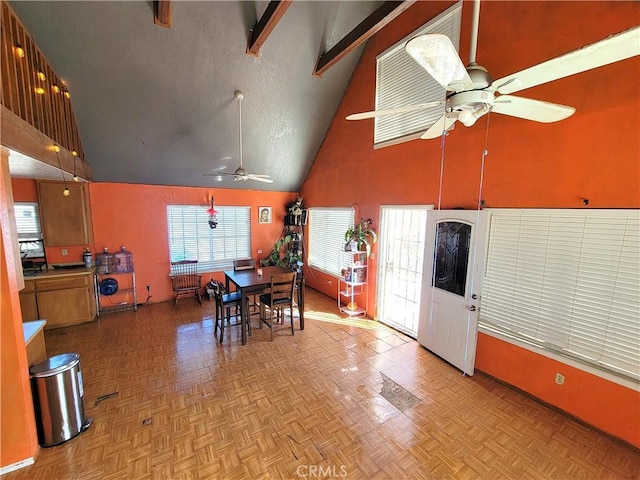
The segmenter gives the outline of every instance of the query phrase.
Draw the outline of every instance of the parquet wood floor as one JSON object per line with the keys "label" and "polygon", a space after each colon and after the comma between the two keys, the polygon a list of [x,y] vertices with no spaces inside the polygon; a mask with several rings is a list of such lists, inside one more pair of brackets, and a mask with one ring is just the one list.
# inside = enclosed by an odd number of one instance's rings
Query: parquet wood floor
{"label": "parquet wood floor", "polygon": [[[213,338],[213,303],[182,301],[175,310],[172,302],[143,306],[136,312],[112,313],[90,324],[48,331],[46,337],[48,355],[70,352],[80,353],[87,415],[95,420],[89,430],[60,446],[40,449],[34,465],[3,476],[5,480],[98,479],[361,479],[629,479],[640,476],[640,452],[592,429],[480,373],[468,378],[411,340],[375,322],[340,318],[334,300],[308,289],[305,329],[292,336],[286,327],[274,333],[274,342],[269,341],[269,329],[254,329],[247,345],[241,347],[239,327],[228,328],[222,346]],[[385,375],[419,399],[418,403],[401,411],[380,394]],[[100,396],[115,392],[117,396],[95,403]]]}

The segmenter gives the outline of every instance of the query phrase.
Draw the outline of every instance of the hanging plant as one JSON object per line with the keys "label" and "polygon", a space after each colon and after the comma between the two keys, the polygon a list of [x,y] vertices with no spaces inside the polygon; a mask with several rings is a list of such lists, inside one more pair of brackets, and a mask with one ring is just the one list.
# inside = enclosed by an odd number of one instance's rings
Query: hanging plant
{"label": "hanging plant", "polygon": [[208,222],[209,226],[211,229],[215,229],[218,224],[216,212],[217,214],[217,212],[214,207],[214,199],[215,198],[211,197],[211,206],[212,207],[208,208],[207,213],[209,214],[209,218]]}

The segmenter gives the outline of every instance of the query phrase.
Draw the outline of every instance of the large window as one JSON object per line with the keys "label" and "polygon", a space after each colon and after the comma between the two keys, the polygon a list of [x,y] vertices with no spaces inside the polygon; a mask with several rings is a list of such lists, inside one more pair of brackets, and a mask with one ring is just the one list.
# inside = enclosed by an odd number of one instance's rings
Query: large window
{"label": "large window", "polygon": [[635,380],[640,380],[640,216],[639,210],[505,210],[490,211],[490,226],[487,258],[480,316],[483,327],[491,331],[505,333],[532,345]]}
{"label": "large window", "polygon": [[308,221],[309,229],[309,253],[308,260],[310,266],[334,275],[339,276],[341,268],[339,251],[344,250],[345,241],[344,236],[348,228],[354,224],[354,210],[350,208],[310,208]]}
{"label": "large window", "polygon": [[40,257],[44,256],[44,246],[42,240],[42,233],[39,215],[38,203],[22,202],[15,202],[14,207],[18,238],[20,245],[20,251],[28,257]]}
{"label": "large window", "polygon": [[[405,45],[411,38],[424,33],[441,33],[447,35],[458,50],[462,7],[462,2],[458,2],[441,14],[380,54],[376,60],[376,110],[419,104],[445,98],[445,89],[438,83],[410,56],[405,51]],[[444,113],[443,108],[432,108],[403,114],[375,117],[374,144],[377,148],[418,138],[428,128]]]}
{"label": "large window", "polygon": [[230,268],[233,264],[233,260],[251,257],[250,228],[250,207],[215,206],[218,223],[216,229],[211,229],[208,223],[209,217],[207,206],[190,206],[170,205],[167,208],[170,256],[170,261],[191,260],[199,260],[198,270],[202,272]]}

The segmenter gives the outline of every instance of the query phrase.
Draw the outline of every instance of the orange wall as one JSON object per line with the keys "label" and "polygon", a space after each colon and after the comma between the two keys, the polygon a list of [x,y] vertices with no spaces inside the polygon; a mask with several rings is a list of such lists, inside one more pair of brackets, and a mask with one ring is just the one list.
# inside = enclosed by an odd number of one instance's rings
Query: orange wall
{"label": "orange wall", "polygon": [[[479,334],[476,358],[476,368],[530,393],[546,402],[571,413],[582,420],[591,424],[640,448],[640,393],[583,371],[485,334]],[[565,382],[561,386],[554,383],[556,371],[565,376]]]}
{"label": "orange wall", "polygon": [[[147,298],[146,285],[151,285],[151,302],[165,301],[173,297],[169,277],[169,256],[166,206],[170,204],[191,205],[209,205],[209,199],[212,194],[216,205],[242,205],[251,207],[252,257],[258,259],[258,249],[263,250],[262,257],[266,257],[283,230],[283,219],[286,205],[297,198],[296,193],[210,188],[140,185],[113,183],[91,183],[89,187],[90,200],[94,234],[94,243],[91,247],[94,256],[102,252],[104,246],[113,254],[123,246],[133,253],[139,304]],[[12,179],[15,201],[38,202],[35,180],[28,179]],[[46,248],[49,263],[82,261],[83,246],[68,246],[69,255],[65,257],[60,256],[61,247]],[[271,224],[259,224],[257,211],[259,206],[272,206],[273,218]],[[222,273],[203,274],[203,283],[209,280],[210,276],[222,280]]]}
{"label": "orange wall", "polygon": [[[263,250],[262,257],[266,257],[275,242],[282,234],[285,205],[297,199],[294,193],[188,187],[139,185],[112,183],[91,183],[90,188],[91,207],[94,232],[94,252],[100,253],[105,246],[113,253],[124,245],[133,255],[139,304],[146,299],[146,285],[151,285],[151,303],[171,299],[173,295],[169,278],[169,259],[167,217],[166,205],[208,205],[208,199],[213,194],[217,206],[238,205],[251,206],[251,250],[253,258],[258,258],[258,249]],[[259,206],[273,206],[273,220],[271,224],[258,224],[258,210]],[[203,284],[211,277],[223,280],[222,274],[203,274]]]}
{"label": "orange wall", "polygon": [[17,283],[14,264],[20,259],[15,258],[11,246],[12,239],[8,228],[7,193],[4,187],[4,182],[0,180],[0,221],[2,229],[0,236],[0,337],[1,341],[0,360],[0,466],[4,467],[34,457],[38,449],[34,414],[28,370],[28,365],[22,327],[22,322]]}
{"label": "orange wall", "polygon": [[[638,87],[639,56],[621,62],[516,93],[520,96],[574,106],[578,112],[563,122],[542,124],[496,114],[481,118],[471,129],[458,124],[445,141],[441,208],[475,208],[480,196],[488,207],[584,208],[582,198],[589,198],[589,208],[640,208],[640,91]],[[345,121],[347,114],[375,109],[375,57],[452,4],[448,2],[418,2],[368,42],[301,192],[308,206],[356,206],[356,218],[371,217],[378,228],[379,205],[438,204],[441,152],[439,140],[417,140],[376,150],[372,149],[374,121]],[[640,2],[514,2],[484,1],[481,6],[477,60],[497,79],[635,26],[640,15]],[[639,447],[637,419],[603,413],[618,408],[638,412],[638,393],[582,372],[562,392],[572,400],[580,390],[584,400],[575,404],[558,397],[554,384],[535,373],[519,380],[517,386]],[[528,362],[556,371],[563,366],[516,347],[509,348],[506,362],[491,350],[495,345],[480,334],[476,364],[506,382],[515,383],[516,365]],[[472,4],[464,1],[460,57],[467,63]],[[336,297],[335,279],[316,272],[308,272],[307,284]],[[368,311],[376,316],[376,277],[370,276]],[[481,153],[488,148],[481,196],[479,192]],[[375,257],[370,266],[377,269]],[[627,421],[636,419],[632,428]],[[501,369],[493,368],[502,361]]]}

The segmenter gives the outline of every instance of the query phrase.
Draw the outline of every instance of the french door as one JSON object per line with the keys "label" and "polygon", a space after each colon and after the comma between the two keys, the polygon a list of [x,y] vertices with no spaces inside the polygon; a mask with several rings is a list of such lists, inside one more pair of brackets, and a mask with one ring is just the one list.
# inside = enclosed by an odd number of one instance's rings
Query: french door
{"label": "french door", "polygon": [[427,206],[382,206],[380,212],[380,235],[378,247],[379,256],[378,269],[377,306],[378,320],[416,339],[418,332],[418,322],[421,309],[421,302],[427,218],[427,212],[433,207]]}

